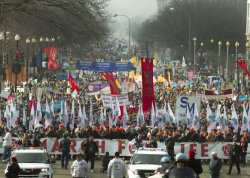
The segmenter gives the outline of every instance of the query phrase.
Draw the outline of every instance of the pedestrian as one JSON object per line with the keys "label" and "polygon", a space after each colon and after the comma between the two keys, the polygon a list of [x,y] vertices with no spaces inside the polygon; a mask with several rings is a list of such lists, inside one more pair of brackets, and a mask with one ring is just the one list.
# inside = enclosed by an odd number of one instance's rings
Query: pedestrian
{"label": "pedestrian", "polygon": [[194,150],[190,150],[188,153],[189,158],[187,162],[187,167],[189,167],[193,169],[196,173],[197,174],[197,178],[199,178],[199,173],[200,175],[203,171],[202,164],[201,166],[201,161],[196,159],[195,156],[196,154]]}
{"label": "pedestrian", "polygon": [[35,147],[40,147],[41,146],[40,135],[37,135],[33,141],[32,146]]}
{"label": "pedestrian", "polygon": [[22,171],[21,170],[18,164],[17,159],[16,157],[11,157],[10,161],[11,161],[7,167],[7,172],[5,174],[6,178],[18,178],[18,174]]}
{"label": "pedestrian", "polygon": [[92,136],[91,136],[84,142],[83,147],[83,148],[86,160],[88,163],[90,160],[91,164],[91,172],[95,172],[94,168],[95,160],[96,153],[98,154],[99,152],[97,143],[94,141],[94,137]]}
{"label": "pedestrian", "polygon": [[237,172],[238,176],[241,172],[239,164],[240,160],[241,150],[241,146],[237,144],[237,136],[234,136],[233,139],[233,144],[230,151],[229,156],[229,169],[228,174],[231,174],[231,171],[234,164],[236,164],[237,169],[238,173]]}
{"label": "pedestrian", "polygon": [[219,178],[220,174],[221,166],[222,168],[222,163],[221,159],[219,159],[216,152],[212,152],[211,155],[212,157],[209,164],[209,168],[210,178]]}
{"label": "pedestrian", "polygon": [[187,159],[186,155],[182,153],[178,153],[176,156],[175,160],[176,162],[176,168],[175,168],[171,170],[170,169],[169,177],[172,178],[196,178],[197,176],[197,174],[193,171],[194,170],[186,166],[187,160]]}
{"label": "pedestrian", "polygon": [[102,168],[100,172],[104,173],[108,168],[108,165],[110,161],[109,152],[106,152],[104,156],[102,158]]}
{"label": "pedestrian", "polygon": [[61,167],[67,169],[68,164],[70,156],[70,150],[71,140],[69,139],[67,134],[65,132],[63,135],[64,138],[63,138],[60,143],[60,147],[62,151],[61,160]]}
{"label": "pedestrian", "polygon": [[246,160],[247,151],[248,147],[248,143],[246,137],[242,137],[241,140],[240,144],[241,148],[241,161],[243,166],[245,166]]}
{"label": "pedestrian", "polygon": [[120,152],[116,152],[115,154],[115,158],[113,158],[110,162],[108,166],[108,178],[125,178],[126,170],[125,162],[120,158],[119,153]]}
{"label": "pedestrian", "polygon": [[5,162],[10,158],[12,145],[12,137],[11,133],[10,133],[8,128],[5,128],[5,135],[3,139],[3,146],[4,150],[3,155],[3,162]]}
{"label": "pedestrian", "polygon": [[165,143],[167,152],[168,152],[168,156],[169,155],[172,162],[174,162],[174,151],[175,141],[173,137],[171,136],[173,135],[169,135],[169,137],[167,138]]}
{"label": "pedestrian", "polygon": [[83,157],[81,153],[77,153],[76,158],[76,160],[72,163],[71,168],[71,174],[73,178],[88,178],[90,177],[90,173],[89,169],[88,164],[84,159],[83,161]]}
{"label": "pedestrian", "polygon": [[138,135],[134,140],[134,144],[136,148],[137,149],[144,146],[142,138],[142,136],[143,135],[139,134]]}

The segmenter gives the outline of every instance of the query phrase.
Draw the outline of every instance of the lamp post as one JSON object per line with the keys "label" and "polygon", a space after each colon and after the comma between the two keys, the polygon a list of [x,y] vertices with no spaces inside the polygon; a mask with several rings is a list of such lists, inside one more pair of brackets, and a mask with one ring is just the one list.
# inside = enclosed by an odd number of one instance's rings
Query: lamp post
{"label": "lamp post", "polygon": [[[14,69],[15,67],[14,73],[15,71],[15,92],[17,92],[17,79],[19,71],[17,70],[19,70],[19,66],[18,61],[17,62],[16,60],[14,65],[15,65]],[[21,35],[17,34],[15,36],[16,45],[16,49],[17,51],[16,55],[19,54],[19,50],[18,52],[19,48],[19,44],[20,36]],[[19,55],[18,57],[20,57]]]}
{"label": "lamp post", "polygon": [[194,52],[194,66],[196,63],[196,44],[197,38],[195,37],[193,38]]}
{"label": "lamp post", "polygon": [[39,39],[40,43],[40,51],[41,59],[40,63],[38,67],[39,71],[40,76],[41,75],[41,71],[43,60],[43,49],[42,51],[44,39],[42,37]]}
{"label": "lamp post", "polygon": [[121,17],[125,17],[128,21],[129,28],[128,31],[128,61],[130,57],[130,43],[131,29],[131,22],[129,17],[125,15],[115,14],[114,13],[114,17],[121,16]]}
{"label": "lamp post", "polygon": [[240,78],[239,73],[239,66],[237,62],[238,60],[238,51],[239,43],[237,40],[235,43],[236,60],[237,70],[237,90],[238,98],[239,98],[240,89],[240,85],[239,76]]}
{"label": "lamp post", "polygon": [[52,42],[52,46],[55,46],[55,43],[54,45],[55,41],[55,39],[56,38],[52,37],[51,42]]}
{"label": "lamp post", "polygon": [[[190,55],[191,51],[190,53],[191,49],[191,17],[189,12],[188,15],[188,58],[190,61]],[[171,6],[170,11],[175,11],[175,9],[176,8],[172,7]],[[186,12],[187,11],[183,9],[179,9],[177,10],[182,11]]]}
{"label": "lamp post", "polygon": [[218,62],[217,60],[218,64],[217,62],[218,68],[217,74],[219,75],[220,73],[220,63],[221,53],[221,49],[222,43],[220,40],[218,43]]}
{"label": "lamp post", "polygon": [[26,40],[27,48],[27,52],[26,65],[26,80],[28,83],[29,77],[29,48],[30,40],[28,37]]}
{"label": "lamp post", "polygon": [[226,73],[225,76],[227,80],[228,74],[228,67],[229,53],[229,49],[230,43],[228,40],[226,43],[226,48],[227,46],[226,51]]}
{"label": "lamp post", "polygon": [[33,50],[32,48],[33,52],[32,62],[33,64],[33,77],[35,77],[35,69],[36,65],[35,52],[35,47],[36,39],[34,38],[32,38],[31,43],[32,41],[32,46]]}

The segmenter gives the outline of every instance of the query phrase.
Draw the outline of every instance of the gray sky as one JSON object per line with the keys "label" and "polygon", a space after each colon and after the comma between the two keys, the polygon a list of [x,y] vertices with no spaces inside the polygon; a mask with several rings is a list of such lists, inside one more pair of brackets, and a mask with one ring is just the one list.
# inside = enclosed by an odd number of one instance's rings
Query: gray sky
{"label": "gray sky", "polygon": [[157,5],[156,0],[110,0],[110,12],[113,12],[119,14],[126,15],[131,18],[137,16],[143,16],[146,18],[153,14],[155,14],[157,11]]}
{"label": "gray sky", "polygon": [[[116,14],[125,15],[129,17],[131,21],[134,21],[141,22],[157,13],[157,5],[156,0],[110,0],[109,11],[111,13]],[[110,25],[113,30],[113,35],[117,37],[122,37],[122,38],[127,36],[127,31],[128,27],[127,23],[127,19],[123,17],[116,17],[118,18],[113,18],[113,22],[117,22]]]}

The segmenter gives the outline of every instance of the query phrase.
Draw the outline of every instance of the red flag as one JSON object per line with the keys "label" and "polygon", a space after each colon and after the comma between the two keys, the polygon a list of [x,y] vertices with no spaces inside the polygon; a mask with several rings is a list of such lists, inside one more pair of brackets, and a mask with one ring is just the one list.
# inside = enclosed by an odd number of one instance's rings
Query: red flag
{"label": "red flag", "polygon": [[115,81],[116,81],[112,73],[110,72],[103,72],[102,74],[109,83],[110,84],[110,88],[111,94],[120,94],[120,91]]}
{"label": "red flag", "polygon": [[75,89],[78,93],[79,90],[79,87],[76,85],[75,81],[70,72],[69,72],[68,76],[69,74],[69,81],[71,86],[74,92]]}
{"label": "red flag", "polygon": [[153,61],[152,57],[151,59],[145,58],[147,59],[142,58],[141,60],[142,78],[142,94],[143,112],[150,112],[152,104],[153,102],[154,104],[154,92],[153,75]]}
{"label": "red flag", "polygon": [[245,60],[243,59],[237,59],[237,61],[236,61],[239,66],[241,67],[244,72],[244,73],[248,75],[249,78],[250,76],[250,74],[245,63]]}
{"label": "red flag", "polygon": [[44,48],[44,52],[46,52],[48,56],[48,70],[54,69],[58,67],[60,65],[58,65],[56,60],[57,48]]}

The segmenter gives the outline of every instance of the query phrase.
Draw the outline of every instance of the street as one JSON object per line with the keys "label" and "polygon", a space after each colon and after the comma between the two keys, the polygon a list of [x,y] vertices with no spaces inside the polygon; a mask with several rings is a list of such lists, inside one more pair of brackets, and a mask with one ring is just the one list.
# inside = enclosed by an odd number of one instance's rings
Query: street
{"label": "street", "polygon": [[[237,172],[236,167],[233,167],[232,173],[233,174],[229,175],[226,174],[228,170],[228,165],[226,165],[224,164],[222,169],[221,172],[221,176],[219,177],[226,178],[231,178],[237,176],[237,178],[249,178],[250,176],[250,166],[248,165],[245,167],[241,167],[241,171],[242,173],[241,175],[237,175]],[[61,168],[60,164],[60,160],[57,160],[56,164],[54,164],[54,177],[52,178],[67,178],[71,177],[70,170],[70,169],[68,169],[66,170]],[[102,162],[98,161],[97,160],[95,167],[95,171],[97,172],[91,173],[91,178],[102,178],[107,177],[107,174],[105,173],[100,173],[101,166],[100,163]],[[207,164],[203,164],[203,174],[201,174],[200,178],[209,178],[208,170],[208,166]],[[3,173],[3,169],[4,170],[6,165],[2,163],[1,162],[0,171]],[[72,163],[70,160],[69,167],[70,168],[70,167]],[[3,174],[0,177],[0,178],[4,178]]]}

